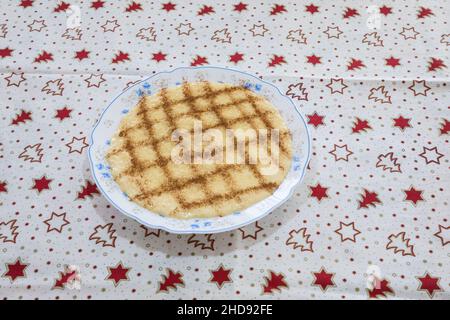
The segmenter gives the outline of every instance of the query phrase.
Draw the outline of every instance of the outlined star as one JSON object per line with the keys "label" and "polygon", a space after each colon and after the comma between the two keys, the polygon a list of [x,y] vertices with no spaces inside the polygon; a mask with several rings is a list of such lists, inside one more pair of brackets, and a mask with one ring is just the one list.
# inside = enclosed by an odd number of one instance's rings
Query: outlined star
{"label": "outlined star", "polygon": [[108,271],[108,276],[107,274],[106,280],[110,280],[113,281],[115,287],[117,287],[122,280],[126,281],[130,281],[127,275],[131,268],[127,268],[123,266],[122,262],[121,261],[114,267],[107,267]]}
{"label": "outlined star", "polygon": [[120,27],[120,26],[117,21],[117,19],[115,20],[108,20],[100,27],[102,27],[104,32],[113,32],[117,29],[116,28]]}
{"label": "outlined star", "polygon": [[6,36],[8,32],[8,28],[6,24],[0,24],[0,38],[6,38]]}
{"label": "outlined star", "polygon": [[64,84],[62,79],[54,79],[56,80],[51,80],[47,81],[45,85],[41,90],[41,91],[53,96],[62,96],[64,91]]}
{"label": "outlined star", "polygon": [[211,274],[211,279],[210,277],[209,282],[214,283],[212,282],[216,283],[217,287],[221,289],[225,283],[231,283],[233,282],[231,278],[230,279],[230,274],[232,271],[232,269],[225,269],[223,265],[221,263],[220,266],[215,270],[209,270]]}
{"label": "outlined star", "polygon": [[329,26],[326,28],[328,29],[322,32],[325,33],[327,35],[328,39],[332,38],[336,38],[339,39],[340,36],[343,32],[338,28],[340,27],[333,27]]}
{"label": "outlined star", "polygon": [[352,151],[348,149],[348,145],[346,144],[341,146],[334,144],[334,148],[329,153],[333,155],[335,157],[335,161],[343,160],[348,162],[348,157],[354,153]]}
{"label": "outlined star", "polygon": [[151,236],[159,237],[160,236],[161,230],[159,229],[152,229],[145,227],[147,226],[141,225],[140,226],[144,231],[144,238]]}
{"label": "outlined star", "polygon": [[65,119],[66,118],[70,118],[70,114],[72,111],[72,109],[68,109],[65,105],[65,107],[61,109],[57,109],[56,112],[55,118],[57,118],[61,120],[61,121]]}
{"label": "outlined star", "polygon": [[413,81],[412,85],[407,88],[412,91],[413,91],[415,97],[416,96],[420,95],[427,96],[427,91],[431,89],[431,87],[427,86],[425,80],[413,80]]}
{"label": "outlined star", "polygon": [[180,23],[178,27],[175,28],[176,31],[177,29],[178,35],[187,35],[189,36],[190,34],[194,29],[191,24],[192,23],[185,23],[187,24],[181,23]]}
{"label": "outlined star", "polygon": [[63,228],[70,223],[66,218],[66,213],[57,214],[53,211],[49,219],[44,220],[44,222],[47,226],[47,233],[54,231],[61,233]]}
{"label": "outlined star", "polygon": [[294,30],[289,30],[288,34],[286,38],[287,39],[288,39],[299,44],[305,44],[307,43],[307,39],[305,35],[302,30],[303,29],[292,29]]}
{"label": "outlined star", "polygon": [[2,277],[7,278],[9,278],[11,282],[13,282],[18,278],[22,278],[26,277],[25,269],[30,265],[22,262],[20,257],[13,263],[6,263],[6,270]]}
{"label": "outlined star", "polygon": [[404,131],[406,128],[410,128],[411,127],[410,122],[411,119],[409,118],[405,118],[401,115],[396,118],[393,119],[394,123],[394,127],[398,127],[401,131]]}
{"label": "outlined star", "polygon": [[405,40],[410,39],[416,39],[417,35],[421,34],[420,33],[415,31],[414,27],[407,28],[403,27],[402,28],[402,32],[398,33],[403,36]]}
{"label": "outlined star", "polygon": [[320,116],[322,115],[317,114],[317,112],[312,113],[314,114],[308,115],[307,116],[308,120],[308,124],[310,124],[314,126],[316,128],[321,125],[325,125],[323,119],[324,121],[325,116]]}
{"label": "outlined star", "polygon": [[46,23],[45,25],[45,20],[33,20],[33,22],[27,25],[29,27],[29,31],[31,32],[35,31],[39,32],[43,31],[41,30],[47,27]]}
{"label": "outlined star", "polygon": [[424,201],[422,194],[423,191],[419,190],[417,190],[413,187],[411,186],[409,190],[403,190],[405,194],[405,201],[410,201],[415,205],[420,201]]}
{"label": "outlined star", "polygon": [[348,240],[352,242],[356,242],[356,236],[360,234],[360,230],[356,229],[355,226],[354,222],[348,223],[348,224],[341,222],[339,222],[340,224],[339,228],[333,231],[337,233],[340,237],[341,242],[344,242]]}
{"label": "outlined star", "polygon": [[116,232],[113,223],[107,223],[109,224],[101,225],[97,225],[94,229],[94,231],[90,234],[89,239],[90,240],[103,247],[111,247],[115,248],[116,247],[115,243],[117,239]]}
{"label": "outlined star", "polygon": [[69,154],[72,153],[76,152],[80,154],[82,154],[83,150],[90,145],[87,143],[86,142],[86,137],[84,137],[78,138],[74,136],[72,139],[73,140],[65,145],[69,148]]}
{"label": "outlined star", "polygon": [[416,257],[415,256],[414,250],[414,246],[411,242],[410,244],[411,239],[407,237],[405,232],[400,232],[396,234],[394,234],[394,233],[388,236],[388,242],[386,245],[386,250],[393,250],[395,255],[399,253],[403,256],[408,256],[408,255]]}
{"label": "outlined star", "polygon": [[293,83],[288,86],[288,89],[285,94],[293,99],[302,100],[308,101],[308,92],[307,92],[305,87],[303,87],[304,84],[300,82],[298,83]]}
{"label": "outlined star", "polygon": [[313,247],[313,242],[314,241],[310,240],[311,235],[308,232],[307,228],[304,227],[297,230],[294,229],[289,232],[289,236],[285,243],[288,246],[292,246],[294,250],[299,249],[303,252],[314,252]]}
{"label": "outlined star", "polygon": [[47,179],[45,175],[38,179],[33,179],[34,183],[32,189],[36,189],[38,193],[40,193],[44,190],[48,190],[50,189],[49,184],[54,180],[50,179]]}
{"label": "outlined star", "polygon": [[241,231],[242,239],[250,238],[256,240],[257,240],[258,233],[265,229],[260,226],[259,226],[258,222],[255,222],[254,224],[246,226],[245,228],[239,228],[240,233]]}
{"label": "outlined star", "polygon": [[441,225],[438,225],[439,229],[434,235],[435,236],[441,240],[442,246],[445,246],[450,243],[450,226],[445,227]]}
{"label": "outlined star", "polygon": [[6,221],[0,221],[0,241],[4,243],[16,243],[17,238],[19,234],[20,233],[16,230],[20,227],[16,225],[17,221],[18,220],[12,219],[14,220]]}
{"label": "outlined star", "polygon": [[312,284],[312,286],[319,286],[324,293],[328,288],[329,287],[334,287],[336,286],[334,282],[333,281],[334,273],[327,273],[327,272],[324,267],[322,267],[319,272],[313,272],[314,280]]}
{"label": "outlined star", "polygon": [[425,159],[427,165],[433,163],[440,164],[440,160],[444,155],[438,152],[437,147],[430,148],[424,147],[423,148],[423,152],[418,155]]}
{"label": "outlined star", "polygon": [[99,75],[93,74],[91,74],[90,77],[89,77],[83,80],[88,83],[87,87],[89,88],[91,87],[95,87],[99,88],[101,83],[105,82],[106,81],[103,77],[103,74],[97,74]]}
{"label": "outlined star", "polygon": [[328,188],[326,187],[322,187],[319,182],[316,186],[309,186],[309,187],[311,191],[310,197],[315,197],[319,202],[324,198],[328,198],[327,192]]}
{"label": "outlined star", "polygon": [[10,75],[4,78],[7,82],[7,87],[12,86],[14,86],[19,87],[22,82],[26,80],[26,79],[23,75],[25,74],[23,73],[18,73],[12,72]]}
{"label": "outlined star", "polygon": [[253,33],[252,34],[254,37],[259,36],[260,36],[264,37],[265,33],[270,30],[268,29],[266,29],[264,24],[258,25],[254,24],[252,28],[248,30]]}
{"label": "outlined star", "polygon": [[348,87],[343,81],[343,79],[341,78],[336,79],[332,78],[331,80],[330,78],[330,83],[329,83],[325,86],[327,87],[331,90],[331,94],[337,93],[342,94],[344,93],[344,89]]}
{"label": "outlined star", "polygon": [[450,34],[444,34],[440,36],[442,37],[441,38],[440,43],[442,43],[446,45],[446,46],[450,46]]}
{"label": "outlined star", "polygon": [[427,292],[428,296],[433,299],[435,292],[441,292],[444,290],[439,286],[439,282],[440,278],[438,277],[433,277],[427,272],[421,277],[416,277],[417,279],[420,283],[417,290],[419,291],[423,291]]}
{"label": "outlined star", "polygon": [[61,37],[71,40],[81,40],[83,34],[83,30],[80,28],[74,27],[76,28],[67,28]]}
{"label": "outlined star", "polygon": [[146,28],[142,28],[138,30],[140,31],[136,34],[136,37],[147,41],[156,41],[156,32],[154,27],[150,27]]}
{"label": "outlined star", "polygon": [[29,161],[32,163],[41,163],[43,155],[44,155],[42,145],[41,143],[37,143],[33,145],[31,144],[30,144],[25,147],[18,157],[19,159],[23,159],[25,161]]}

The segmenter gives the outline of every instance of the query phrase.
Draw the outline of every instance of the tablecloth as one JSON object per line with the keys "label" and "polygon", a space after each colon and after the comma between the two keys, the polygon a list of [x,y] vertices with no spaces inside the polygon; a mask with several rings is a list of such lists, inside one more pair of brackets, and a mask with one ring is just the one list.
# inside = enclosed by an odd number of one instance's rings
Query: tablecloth
{"label": "tablecloth", "polygon": [[[450,299],[450,210],[449,133],[450,129],[449,68],[450,29],[448,23],[449,1],[271,1],[118,1],[106,0],[74,1],[7,0],[0,4],[0,135],[0,299],[396,299]],[[290,200],[267,217],[242,229],[211,235],[177,235],[144,227],[115,210],[99,193],[90,174],[87,156],[90,132],[104,107],[126,88],[151,74],[181,66],[224,66],[248,72],[274,83],[299,106],[309,124],[312,137],[312,157],[304,180]]]}

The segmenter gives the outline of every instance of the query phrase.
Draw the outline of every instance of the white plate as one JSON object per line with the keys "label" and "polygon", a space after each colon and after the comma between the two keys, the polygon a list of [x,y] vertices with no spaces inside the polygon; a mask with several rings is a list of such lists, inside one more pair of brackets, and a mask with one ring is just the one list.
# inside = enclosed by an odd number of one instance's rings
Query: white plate
{"label": "white plate", "polygon": [[[103,112],[91,134],[91,143],[89,149],[89,157],[92,173],[97,186],[108,201],[124,214],[151,228],[162,229],[174,233],[218,233],[232,230],[246,225],[264,217],[290,198],[295,188],[301,181],[305,173],[310,156],[311,143],[308,128],[305,120],[291,99],[282,94],[278,88],[272,84],[246,73],[232,69],[217,67],[182,67],[171,71],[158,73],[132,86],[115,98]],[[284,119],[292,134],[293,157],[291,169],[278,189],[270,196],[240,212],[236,212],[224,217],[181,220],[163,216],[150,211],[131,201],[120,189],[111,176],[105,157],[112,136],[116,130],[122,118],[129,110],[135,106],[142,95],[148,95],[156,93],[162,88],[180,85],[184,81],[191,82],[205,80],[216,82],[221,82],[239,85],[245,84],[248,88],[265,97],[277,108]]]}

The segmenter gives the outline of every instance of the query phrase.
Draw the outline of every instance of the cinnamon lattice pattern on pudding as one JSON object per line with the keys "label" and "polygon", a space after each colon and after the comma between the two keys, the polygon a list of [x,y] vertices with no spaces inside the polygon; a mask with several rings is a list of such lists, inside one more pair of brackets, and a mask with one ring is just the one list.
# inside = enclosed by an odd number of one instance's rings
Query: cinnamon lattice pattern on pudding
{"label": "cinnamon lattice pattern on pudding", "polygon": [[[176,218],[210,217],[226,215],[246,208],[272,194],[280,185],[290,168],[292,154],[290,133],[279,113],[266,99],[243,87],[209,82],[194,82],[175,87],[164,89],[153,95],[143,97],[136,106],[122,120],[116,133],[112,139],[106,158],[111,168],[111,172],[114,179],[131,200],[154,212]],[[268,156],[276,159],[277,171],[268,175],[263,169],[268,166],[260,161],[251,164],[249,160],[255,150],[249,148],[250,138],[246,140],[243,155],[244,163],[176,163],[171,154],[179,141],[173,141],[172,133],[176,130],[193,133],[199,121],[203,133],[216,128],[225,138],[227,129],[235,130],[240,129],[268,130]],[[279,152],[275,153],[270,143],[271,129],[279,130]],[[224,147],[221,151],[225,160],[230,149]]]}

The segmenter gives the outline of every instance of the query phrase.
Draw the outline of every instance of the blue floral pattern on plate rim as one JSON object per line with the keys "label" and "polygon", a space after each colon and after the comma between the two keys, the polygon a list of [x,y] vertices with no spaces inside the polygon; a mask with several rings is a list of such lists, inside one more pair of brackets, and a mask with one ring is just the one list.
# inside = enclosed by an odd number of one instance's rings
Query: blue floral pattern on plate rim
{"label": "blue floral pattern on plate rim", "polygon": [[[103,111],[92,131],[90,137],[90,145],[88,154],[92,175],[100,191],[113,206],[125,215],[134,219],[146,227],[165,230],[172,233],[185,234],[199,233],[204,234],[224,232],[239,228],[263,218],[289,199],[304,177],[311,152],[311,137],[306,121],[298,107],[273,84],[248,73],[226,67],[204,66],[206,67],[182,67],[158,73],[139,82],[128,88],[118,95]],[[270,196],[244,210],[223,217],[213,218],[189,219],[185,220],[166,217],[152,212],[131,201],[120,189],[111,177],[108,166],[104,160],[104,156],[109,145],[111,137],[121,120],[143,95],[154,93],[164,87],[179,85],[184,81],[200,81],[203,80],[231,83],[244,86],[264,96],[277,107],[291,131],[293,139],[293,159],[291,169],[279,188]]]}

